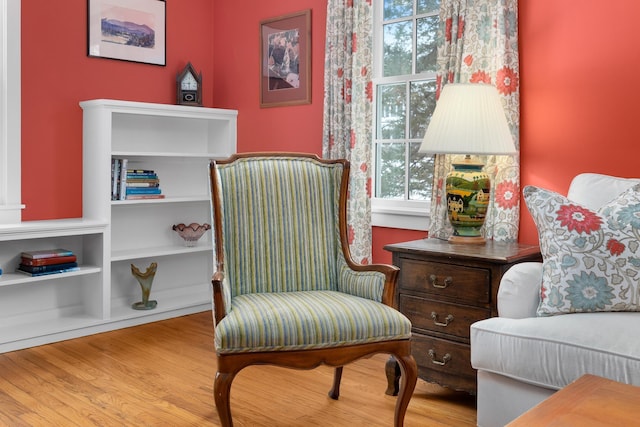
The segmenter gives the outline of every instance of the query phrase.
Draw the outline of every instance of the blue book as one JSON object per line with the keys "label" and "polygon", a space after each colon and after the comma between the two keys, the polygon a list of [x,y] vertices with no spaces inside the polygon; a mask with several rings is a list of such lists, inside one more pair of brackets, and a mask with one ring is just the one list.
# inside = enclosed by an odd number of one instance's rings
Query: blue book
{"label": "blue book", "polygon": [[137,173],[127,172],[127,175],[126,173],[127,178],[136,178],[153,179],[157,179],[158,177],[159,176],[155,173]]}
{"label": "blue book", "polygon": [[19,268],[16,271],[33,277],[40,276],[70,272],[79,270],[79,267],[75,266],[77,267],[72,267],[65,269],[50,271],[45,272],[33,273],[26,271],[23,270]]}
{"label": "blue book", "polygon": [[55,272],[62,270],[69,271],[70,268],[78,267],[77,262],[67,262],[69,263],[55,264],[46,265],[38,266],[32,266],[23,264],[19,264],[19,269],[24,272],[32,273],[36,273]]}
{"label": "blue book", "polygon": [[162,190],[158,187],[127,187],[126,190],[126,195],[139,194],[160,194]]}

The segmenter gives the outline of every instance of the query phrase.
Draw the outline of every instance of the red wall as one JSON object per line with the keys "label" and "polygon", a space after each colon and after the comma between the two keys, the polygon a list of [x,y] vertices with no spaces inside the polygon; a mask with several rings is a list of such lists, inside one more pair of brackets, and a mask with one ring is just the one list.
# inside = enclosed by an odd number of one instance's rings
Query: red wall
{"label": "red wall", "polygon": [[87,58],[86,24],[87,0],[44,1],[40,0],[22,0],[21,42],[22,51],[22,201],[26,206],[21,219],[26,220],[78,217],[82,216],[82,111],[78,104],[82,100],[104,98],[175,104],[175,76],[189,60],[203,74],[204,104],[212,107],[213,45],[212,27],[213,7],[211,0],[166,1],[167,31],[167,63],[165,67],[99,58]]}
{"label": "red wall", "polygon": [[[637,44],[638,17],[640,13],[640,3],[626,0],[610,0],[605,4],[595,1],[538,0],[519,2],[521,69],[521,133],[522,183],[542,186],[565,194],[571,178],[580,172],[594,172],[630,177],[639,177],[638,162],[639,150],[638,114],[640,50]],[[537,244],[537,233],[527,210],[523,204],[520,241]]]}
{"label": "red wall", "polygon": [[[86,0],[69,0],[62,2],[22,0],[22,124],[23,150],[22,165],[24,220],[81,216],[81,136],[82,118],[78,101],[94,98],[112,98],[173,104],[175,75],[189,59],[204,74],[205,106],[239,109],[238,151],[287,150],[321,153],[324,48],[326,0],[286,0],[248,3],[223,0],[184,0],[167,2],[167,67],[162,67],[86,57]],[[565,193],[571,177],[583,170],[637,177],[636,116],[634,105],[640,91],[640,80],[637,76],[640,52],[636,45],[636,17],[640,15],[640,4],[626,0],[610,0],[604,9],[601,2],[557,0],[520,1],[522,183],[540,185]],[[312,105],[264,109],[259,108],[259,21],[308,8],[312,9]],[[374,227],[373,244],[374,261],[389,262],[391,256],[381,248],[388,243],[422,238],[426,233]],[[523,204],[520,241],[535,243],[538,235]]]}
{"label": "red wall", "polygon": [[[228,1],[216,1],[214,8],[214,33],[216,50],[226,49],[225,61],[215,60],[214,103],[229,108],[238,109],[238,151],[303,151],[321,154],[322,148],[324,56],[326,9],[326,0],[281,0],[276,2],[254,2],[250,8],[238,8],[236,3]],[[269,108],[265,109],[259,107],[259,27],[262,20],[298,11],[312,8],[312,105]],[[425,236],[425,232],[380,228],[374,228],[373,241],[373,259],[377,262],[391,262],[391,255],[382,249],[385,244],[395,242],[418,239]],[[233,39],[233,44],[225,41]]]}
{"label": "red wall", "polygon": [[[237,1],[216,0],[214,8],[214,42],[216,54],[213,93],[214,101],[217,105],[239,110],[238,121],[238,151],[303,151],[321,154],[322,145],[324,57],[326,10],[326,0],[288,0],[251,2],[251,7],[246,7]],[[260,108],[260,21],[300,11],[311,8],[311,34],[312,103],[307,105],[267,108]]]}

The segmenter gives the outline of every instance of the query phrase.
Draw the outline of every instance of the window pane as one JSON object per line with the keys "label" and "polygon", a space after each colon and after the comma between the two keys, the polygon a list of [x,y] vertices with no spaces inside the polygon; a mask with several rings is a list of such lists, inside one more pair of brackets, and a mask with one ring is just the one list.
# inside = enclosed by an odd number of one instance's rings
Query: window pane
{"label": "window pane", "polygon": [[413,25],[411,21],[403,21],[395,23],[384,25],[383,44],[383,70],[384,76],[392,76],[410,74],[412,73],[413,43],[412,44],[413,32]]}
{"label": "window pane", "polygon": [[411,82],[410,87],[410,138],[413,139],[423,138],[431,116],[435,108],[436,100],[436,85],[434,80],[429,81],[421,81]]}
{"label": "window pane", "polygon": [[400,139],[405,137],[406,115],[406,95],[404,83],[395,84],[380,85],[378,95],[377,124],[378,122],[377,138],[382,139]]}
{"label": "window pane", "polygon": [[421,18],[417,20],[417,44],[416,67],[416,73],[425,72],[435,72],[436,68],[437,50],[437,41],[436,41],[439,18],[436,16],[430,16],[432,17]]}
{"label": "window pane", "polygon": [[430,200],[432,193],[433,161],[433,156],[428,154],[422,154],[418,152],[421,143],[410,143],[409,170],[409,200]]}
{"label": "window pane", "polygon": [[411,16],[413,12],[413,0],[384,0],[384,9],[383,16],[384,20],[386,20],[409,16]]}
{"label": "window pane", "polygon": [[378,174],[376,193],[376,197],[388,199],[399,199],[404,200],[405,196],[405,143],[383,143],[377,145],[377,176]]}
{"label": "window pane", "polygon": [[419,14],[435,12],[439,10],[440,0],[418,0],[417,3],[417,12],[415,13]]}

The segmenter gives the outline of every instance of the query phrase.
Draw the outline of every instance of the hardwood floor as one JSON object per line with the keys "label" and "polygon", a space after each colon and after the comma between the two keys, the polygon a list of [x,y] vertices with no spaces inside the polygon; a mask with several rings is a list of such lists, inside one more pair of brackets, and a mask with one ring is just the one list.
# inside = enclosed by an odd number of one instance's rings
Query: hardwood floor
{"label": "hardwood floor", "polygon": [[[211,312],[197,314],[14,352],[0,354],[0,426],[219,426],[212,394],[212,385],[215,369]],[[333,401],[327,395],[332,383],[333,370],[327,366],[306,372],[268,366],[247,367],[233,380],[231,404],[235,426],[390,426],[396,398],[385,395],[386,381],[384,373],[385,354],[370,358],[345,366],[339,401]],[[475,397],[455,392],[419,380],[406,415],[405,426],[475,426]]]}

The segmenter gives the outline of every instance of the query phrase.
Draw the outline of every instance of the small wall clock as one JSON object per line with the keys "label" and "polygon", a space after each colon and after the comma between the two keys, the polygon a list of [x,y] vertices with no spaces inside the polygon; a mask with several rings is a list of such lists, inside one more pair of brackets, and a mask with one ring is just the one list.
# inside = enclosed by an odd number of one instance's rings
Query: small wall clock
{"label": "small wall clock", "polygon": [[202,106],[202,73],[196,73],[190,61],[181,72],[176,76],[177,98],[177,104],[195,106]]}

